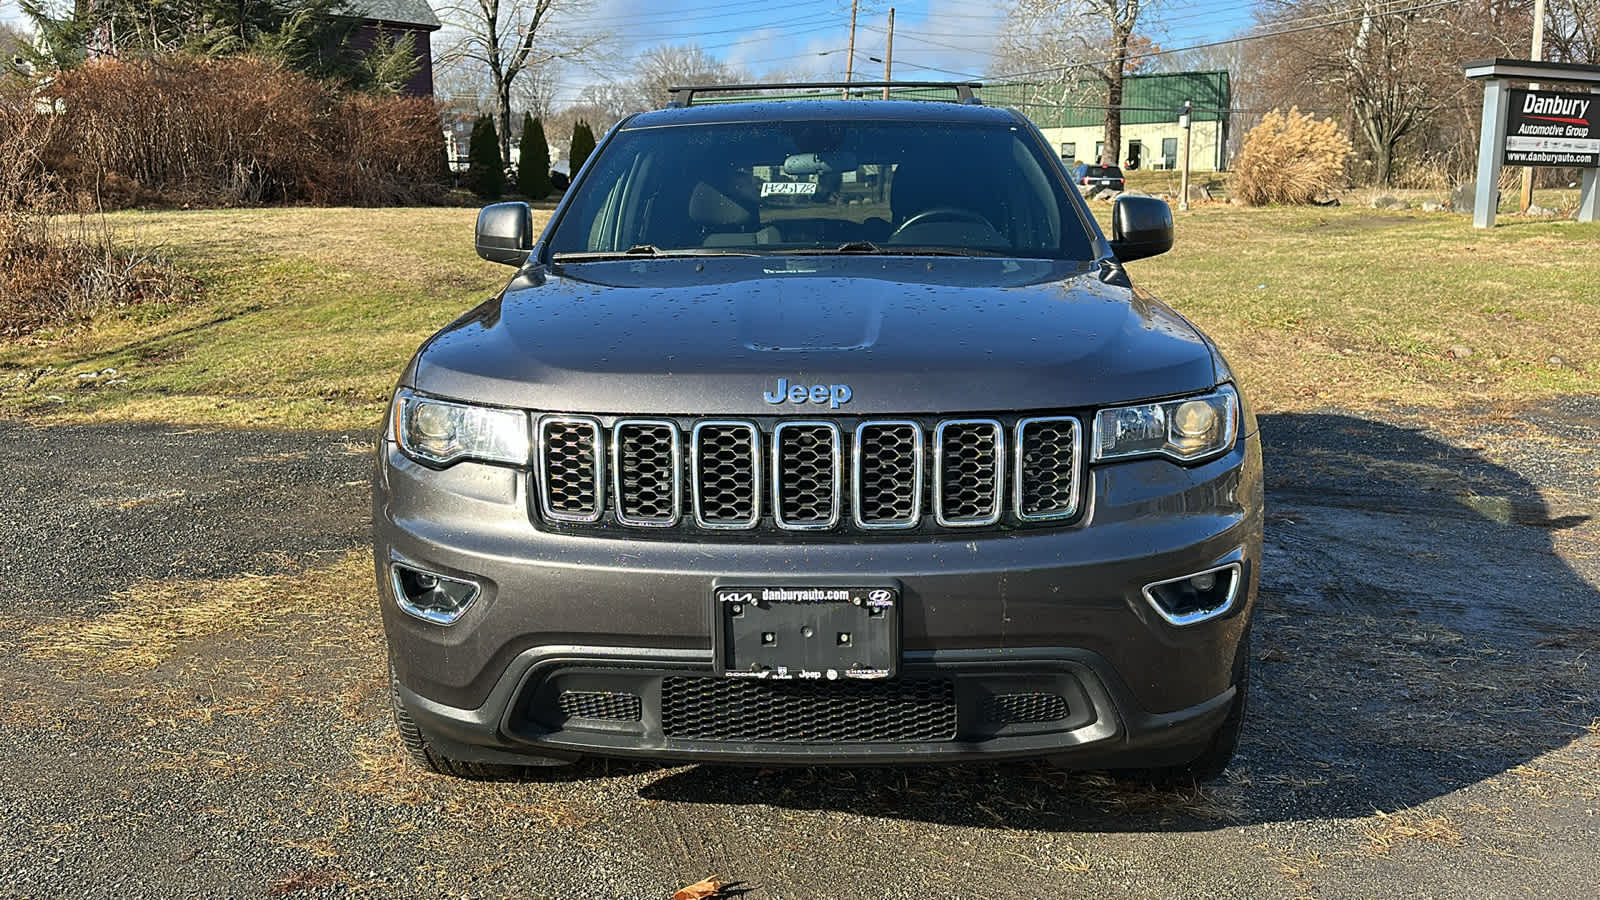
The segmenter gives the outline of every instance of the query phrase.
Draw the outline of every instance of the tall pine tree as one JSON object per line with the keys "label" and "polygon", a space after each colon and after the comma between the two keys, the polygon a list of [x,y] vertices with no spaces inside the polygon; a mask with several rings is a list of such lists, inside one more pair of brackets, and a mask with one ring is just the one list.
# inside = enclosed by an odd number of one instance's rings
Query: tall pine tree
{"label": "tall pine tree", "polygon": [[517,177],[518,191],[530,201],[544,200],[551,191],[549,150],[541,120],[526,113],[520,141]]}
{"label": "tall pine tree", "polygon": [[505,185],[505,173],[492,118],[485,115],[478,117],[474,124],[469,141],[466,186],[481,199],[496,200],[503,196]]}
{"label": "tall pine tree", "polygon": [[574,127],[569,150],[570,171],[572,178],[576,176],[589,156],[595,148],[596,142],[590,125],[585,121],[580,120]]}

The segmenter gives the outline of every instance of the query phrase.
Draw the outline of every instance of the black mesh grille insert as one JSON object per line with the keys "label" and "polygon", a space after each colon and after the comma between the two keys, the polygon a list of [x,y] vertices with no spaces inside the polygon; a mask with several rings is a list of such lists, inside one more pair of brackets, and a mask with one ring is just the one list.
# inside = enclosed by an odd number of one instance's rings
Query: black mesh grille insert
{"label": "black mesh grille insert", "polygon": [[714,741],[822,743],[839,742],[932,742],[953,740],[956,733],[956,708],[953,683],[948,680],[901,680],[878,682],[772,682],[725,678],[666,677],[662,685],[662,722],[666,737]]}
{"label": "black mesh grille insert", "polygon": [[676,461],[676,428],[669,422],[623,422],[616,427],[616,500],[619,517],[625,524],[645,524],[670,525],[677,520],[678,472]]}
{"label": "black mesh grille insert", "polygon": [[830,424],[780,424],[775,437],[777,484],[774,507],[781,524],[793,527],[827,527],[836,521],[838,514],[839,487],[835,467],[838,433]]}
{"label": "black mesh grille insert", "polygon": [[1069,706],[1065,698],[1058,694],[1042,693],[1017,693],[987,697],[983,704],[983,716],[985,720],[1000,723],[1039,723],[1065,720],[1069,713]]}
{"label": "black mesh grille insert", "polygon": [[858,520],[861,524],[882,526],[889,525],[909,526],[917,524],[921,486],[918,459],[921,429],[913,423],[868,423],[860,427],[857,446],[855,491]]}
{"label": "black mesh grille insert", "polygon": [[759,452],[753,425],[708,423],[700,426],[695,438],[696,479],[695,488],[699,504],[699,518],[702,523],[715,526],[754,526],[757,515]]}
{"label": "black mesh grille insert", "polygon": [[596,488],[598,476],[596,447],[598,427],[595,423],[579,420],[558,420],[544,420],[541,424],[542,451],[543,497],[546,511],[561,516],[577,518],[598,518],[600,499]]}
{"label": "black mesh grille insert", "polygon": [[564,691],[559,696],[559,708],[563,715],[569,718],[575,718],[620,721],[640,721],[642,717],[641,699],[635,694],[600,691]]}
{"label": "black mesh grille insert", "polygon": [[1018,513],[1025,517],[1057,517],[1070,515],[1076,510],[1077,446],[1078,425],[1075,419],[1057,418],[1025,421],[1019,428],[1022,452],[1019,472],[1020,506]]}
{"label": "black mesh grille insert", "polygon": [[1001,430],[996,422],[953,422],[942,425],[939,457],[940,488],[935,499],[944,520],[950,524],[985,524],[998,519],[1000,499],[999,465],[1001,450]]}

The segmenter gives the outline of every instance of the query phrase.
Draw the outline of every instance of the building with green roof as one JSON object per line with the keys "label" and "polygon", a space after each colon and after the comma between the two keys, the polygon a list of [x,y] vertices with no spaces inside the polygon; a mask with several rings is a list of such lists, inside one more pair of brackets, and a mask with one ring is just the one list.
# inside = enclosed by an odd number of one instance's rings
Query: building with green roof
{"label": "building with green roof", "polygon": [[[1121,135],[1123,145],[1114,161],[1126,168],[1172,170],[1179,166],[1183,132],[1178,117],[1186,100],[1192,105],[1190,169],[1199,173],[1225,169],[1231,99],[1229,76],[1225,70],[1130,75],[1125,79]],[[1016,82],[985,85],[974,92],[986,105],[1016,108],[1034,122],[1069,166],[1081,162],[1096,163],[1104,152],[1105,86],[1099,79],[1087,78],[1073,82],[1053,84]],[[903,87],[890,90],[893,98],[913,100],[951,100],[950,88]],[[839,98],[839,90],[801,93],[770,92],[758,99]],[[733,96],[708,93],[695,97],[695,104],[754,100],[757,96]],[[869,99],[882,95],[879,88],[852,89],[851,96]]]}

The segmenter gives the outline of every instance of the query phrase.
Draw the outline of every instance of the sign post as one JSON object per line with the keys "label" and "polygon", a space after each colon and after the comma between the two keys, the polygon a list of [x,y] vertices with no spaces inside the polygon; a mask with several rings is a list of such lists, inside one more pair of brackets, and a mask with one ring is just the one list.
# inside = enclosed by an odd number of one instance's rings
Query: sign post
{"label": "sign post", "polygon": [[1183,132],[1183,145],[1181,183],[1179,209],[1186,212],[1189,208],[1189,175],[1191,139],[1192,109],[1192,102],[1187,99],[1179,112],[1179,122]]}
{"label": "sign post", "polygon": [[[1475,228],[1493,228],[1497,210],[1500,172],[1504,164],[1581,168],[1583,172],[1577,219],[1585,223],[1600,220],[1600,183],[1600,66],[1504,59],[1491,59],[1464,64],[1465,74],[1470,79],[1485,82],[1473,216]],[[1588,92],[1511,89],[1512,80],[1543,84],[1553,82],[1587,86]]]}
{"label": "sign post", "polygon": [[1504,145],[1502,137],[1508,116],[1507,102],[1508,84],[1507,79],[1494,79],[1486,83],[1482,113],[1475,198],[1473,211],[1475,228],[1490,228],[1494,226],[1499,196],[1499,174],[1504,161]]}

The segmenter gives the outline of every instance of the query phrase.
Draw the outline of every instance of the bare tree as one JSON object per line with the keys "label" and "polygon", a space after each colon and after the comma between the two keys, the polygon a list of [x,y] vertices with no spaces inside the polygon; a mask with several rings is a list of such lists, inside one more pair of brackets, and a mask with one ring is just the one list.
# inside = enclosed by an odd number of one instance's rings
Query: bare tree
{"label": "bare tree", "polygon": [[439,7],[440,18],[460,31],[460,39],[441,54],[443,61],[464,60],[480,65],[487,74],[492,114],[504,158],[509,158],[513,132],[512,111],[520,75],[545,70],[561,61],[578,59],[595,52],[603,44],[603,35],[576,27],[580,17],[590,6],[590,0],[448,0]]}
{"label": "bare tree", "polygon": [[1551,60],[1587,64],[1600,64],[1600,0],[1550,0],[1545,37],[1546,57]]}
{"label": "bare tree", "polygon": [[673,46],[667,45],[655,47],[642,53],[635,63],[636,74],[630,85],[630,99],[637,109],[658,108],[670,100],[667,90],[671,86],[743,82],[746,77],[741,71],[722,62],[695,44]]}
{"label": "bare tree", "polygon": [[1351,131],[1367,146],[1373,182],[1392,184],[1405,142],[1410,142],[1422,155],[1449,156],[1446,144],[1457,144],[1476,122],[1463,111],[1471,87],[1460,77],[1459,62],[1468,59],[1525,54],[1531,20],[1528,0],[1470,0],[1442,7],[1415,8],[1420,4],[1398,4],[1391,0],[1263,0],[1257,11],[1260,33],[1281,32],[1308,22],[1326,22],[1326,27],[1277,34],[1256,43],[1259,52],[1257,72],[1277,105],[1297,104],[1333,115],[1343,114]]}
{"label": "bare tree", "polygon": [[1100,81],[1105,112],[1105,139],[1101,164],[1118,164],[1121,145],[1121,123],[1125,76],[1146,64],[1156,44],[1139,32],[1142,17],[1153,5],[1155,0],[1016,0],[997,48],[997,64],[1027,75],[1027,79],[1051,88],[1057,104],[1082,104],[1085,75]]}

